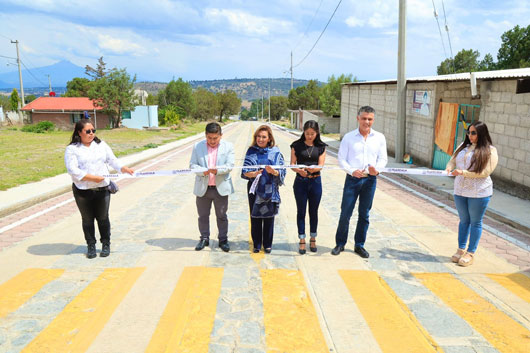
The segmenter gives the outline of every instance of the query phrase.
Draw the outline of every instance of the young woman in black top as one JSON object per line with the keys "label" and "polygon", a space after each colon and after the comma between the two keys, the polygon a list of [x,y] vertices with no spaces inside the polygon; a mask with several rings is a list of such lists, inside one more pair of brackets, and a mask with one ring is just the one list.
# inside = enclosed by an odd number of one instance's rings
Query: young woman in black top
{"label": "young woman in black top", "polygon": [[[297,207],[297,222],[299,242],[299,253],[304,255],[306,251],[305,244],[306,246],[305,217],[307,205],[309,203],[310,237],[310,249],[313,253],[317,251],[316,242],[318,219],[318,209],[322,194],[322,187],[320,175],[321,168],[292,168],[297,174],[293,186]],[[317,122],[313,120],[309,120],[304,124],[303,133],[300,138],[291,144],[291,164],[296,164],[310,166],[323,166],[325,161],[326,154],[325,149],[327,145],[320,138],[319,126]]]}

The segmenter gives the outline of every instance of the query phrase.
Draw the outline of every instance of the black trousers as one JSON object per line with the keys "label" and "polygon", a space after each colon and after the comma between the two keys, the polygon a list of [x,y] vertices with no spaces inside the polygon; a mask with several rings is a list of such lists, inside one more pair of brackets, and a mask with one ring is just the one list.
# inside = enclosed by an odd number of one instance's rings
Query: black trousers
{"label": "black trousers", "polygon": [[[251,235],[253,242],[253,247],[260,250],[262,246],[266,249],[271,248],[273,240],[274,226],[274,217],[266,218],[259,218],[251,217]],[[252,209],[256,198],[255,194],[248,193],[252,184],[251,180],[247,185],[247,190],[249,206],[250,213],[252,213]]]}
{"label": "black trousers", "polygon": [[102,188],[85,190],[78,189],[73,183],[72,188],[75,200],[82,218],[82,227],[87,245],[91,245],[96,244],[94,220],[96,220],[98,224],[98,228],[100,235],[100,242],[103,244],[110,244],[110,223],[109,216],[110,194],[106,188]]}

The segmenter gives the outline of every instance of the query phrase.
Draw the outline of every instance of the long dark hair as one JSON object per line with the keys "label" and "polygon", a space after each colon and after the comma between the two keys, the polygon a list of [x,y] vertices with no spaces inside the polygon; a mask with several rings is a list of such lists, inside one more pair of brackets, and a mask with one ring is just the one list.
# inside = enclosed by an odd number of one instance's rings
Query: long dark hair
{"label": "long dark hair", "polygon": [[[80,119],[75,125],[71,140],[69,144],[72,144],[81,143],[81,138],[79,134],[84,129],[87,124],[92,124],[93,127],[94,125],[90,119]],[[95,136],[93,141],[94,141],[99,144],[102,141],[97,137]]]}
{"label": "long dark hair", "polygon": [[[474,126],[476,130],[477,134],[477,141],[474,153],[473,154],[470,166],[468,170],[477,173],[481,173],[485,169],[488,162],[490,158],[491,152],[490,146],[492,145],[492,141],[486,124],[480,121],[475,122],[470,124],[468,128]],[[463,149],[472,144],[467,133],[464,142],[460,146],[455,152],[453,156],[457,156]]]}
{"label": "long dark hair", "polygon": [[310,120],[306,121],[303,127],[303,131],[300,138],[295,142],[305,142],[305,131],[310,128],[314,130],[317,134],[314,141],[314,145],[318,147],[328,146],[327,145],[327,144],[322,141],[320,137],[320,132],[318,122],[317,122],[313,120]]}
{"label": "long dark hair", "polygon": [[255,132],[253,136],[253,141],[251,146],[257,146],[257,136],[261,131],[265,131],[267,132],[269,137],[269,141],[267,145],[267,147],[274,147],[275,145],[275,141],[272,133],[272,129],[267,125],[261,125]]}

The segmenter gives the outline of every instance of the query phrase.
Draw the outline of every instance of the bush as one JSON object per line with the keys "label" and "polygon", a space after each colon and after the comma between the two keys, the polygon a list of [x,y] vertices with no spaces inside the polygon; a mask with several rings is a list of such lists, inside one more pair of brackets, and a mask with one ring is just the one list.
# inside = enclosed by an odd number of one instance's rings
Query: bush
{"label": "bush", "polygon": [[52,131],[55,129],[55,125],[52,123],[48,121],[43,121],[36,124],[22,126],[21,131],[26,132],[38,133],[42,133]]}

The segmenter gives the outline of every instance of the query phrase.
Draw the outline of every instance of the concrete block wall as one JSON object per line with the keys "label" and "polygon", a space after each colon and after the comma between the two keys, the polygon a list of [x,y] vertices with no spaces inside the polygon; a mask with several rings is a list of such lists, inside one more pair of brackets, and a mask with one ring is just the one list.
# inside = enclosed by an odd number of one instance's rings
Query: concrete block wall
{"label": "concrete block wall", "polygon": [[[59,128],[68,130],[73,129],[74,124],[72,124],[71,119],[71,114],[65,113],[35,113],[31,113],[32,123],[35,124],[41,121],[49,121],[55,124],[55,126]],[[96,123],[96,129],[102,129],[110,127],[110,122],[109,117],[105,114],[97,112]],[[92,115],[92,119],[94,122],[94,118]]]}
{"label": "concrete block wall", "polygon": [[524,197],[530,196],[530,93],[516,94],[516,85],[517,81],[512,79],[483,82],[480,88],[482,107],[480,120],[487,124],[494,146],[498,149],[499,163],[493,174],[494,180],[510,185],[522,185],[518,192],[522,192]]}

